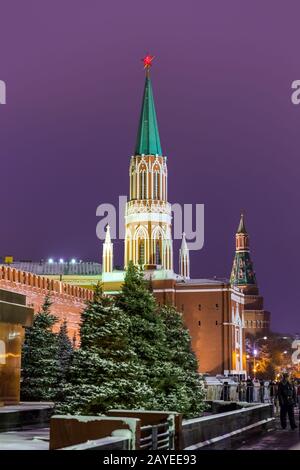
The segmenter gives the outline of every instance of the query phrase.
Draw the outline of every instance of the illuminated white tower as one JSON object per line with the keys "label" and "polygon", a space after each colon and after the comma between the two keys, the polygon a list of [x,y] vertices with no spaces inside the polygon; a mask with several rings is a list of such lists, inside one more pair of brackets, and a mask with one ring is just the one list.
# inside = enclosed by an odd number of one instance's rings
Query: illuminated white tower
{"label": "illuminated white tower", "polygon": [[126,269],[129,261],[141,265],[147,270],[160,270],[165,277],[173,274],[173,254],[171,228],[171,206],[167,201],[167,158],[163,155],[161,147],[150,76],[150,68],[153,57],[148,55],[144,60],[144,64],[146,71],[146,76],[142,107],[135,151],[131,158],[129,171],[130,187],[130,195],[127,203],[125,217],[125,251],[124,264]]}
{"label": "illuminated white tower", "polygon": [[182,277],[186,279],[190,279],[190,262],[189,251],[186,240],[186,236],[184,232],[183,232],[182,236],[182,240],[181,247],[179,251],[179,272]]}
{"label": "illuminated white tower", "polygon": [[105,273],[111,273],[113,270],[113,244],[111,241],[110,231],[110,227],[111,226],[107,225],[106,229],[105,242],[103,243],[103,247],[102,268],[102,272]]}

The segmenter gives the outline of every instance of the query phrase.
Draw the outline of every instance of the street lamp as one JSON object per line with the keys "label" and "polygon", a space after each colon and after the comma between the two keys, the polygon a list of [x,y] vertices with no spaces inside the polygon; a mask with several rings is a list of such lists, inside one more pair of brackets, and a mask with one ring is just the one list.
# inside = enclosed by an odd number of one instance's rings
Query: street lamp
{"label": "street lamp", "polygon": [[254,349],[253,352],[253,366],[254,378],[256,378],[256,358],[258,353],[257,349]]}
{"label": "street lamp", "polygon": [[269,338],[266,336],[264,336],[264,337],[256,339],[254,339],[253,346],[253,368],[254,378],[256,378],[257,367],[256,366],[256,358],[258,354],[258,349],[257,351],[256,344],[260,341],[265,341]]}
{"label": "street lamp", "polygon": [[281,372],[287,372],[288,367],[289,368],[287,355],[289,351],[285,350],[281,353],[283,359],[283,363],[281,368]]}

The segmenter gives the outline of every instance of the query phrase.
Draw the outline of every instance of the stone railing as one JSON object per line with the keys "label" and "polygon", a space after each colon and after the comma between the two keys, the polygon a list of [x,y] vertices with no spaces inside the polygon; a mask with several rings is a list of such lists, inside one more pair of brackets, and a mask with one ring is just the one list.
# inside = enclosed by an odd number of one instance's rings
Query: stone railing
{"label": "stone railing", "polygon": [[[182,420],[182,415],[170,412],[123,410],[112,410],[105,416],[52,416],[50,423],[50,449],[73,450],[105,450],[144,449],[149,451],[161,449],[159,445],[167,439],[166,449],[172,450],[223,449],[235,448],[240,441],[258,433],[274,428],[273,406],[269,404],[258,404],[239,409],[221,413],[209,415],[187,420]],[[173,423],[164,434],[159,435],[158,428],[165,422]],[[148,444],[145,444],[144,431],[151,431],[147,438]]]}
{"label": "stone railing", "polygon": [[83,301],[93,300],[93,291],[89,289],[86,289],[76,286],[57,280],[49,279],[48,277],[36,275],[32,273],[15,269],[8,266],[1,265],[0,268],[0,281],[6,281],[13,284],[21,285],[42,291],[49,291],[51,293],[70,296]]}
{"label": "stone railing", "polygon": [[233,448],[240,439],[244,439],[251,435],[268,429],[274,426],[274,412],[272,404],[255,404],[255,405],[233,411],[225,412],[183,421],[182,428],[182,444],[184,449],[193,450],[204,448],[209,449],[228,449]]}

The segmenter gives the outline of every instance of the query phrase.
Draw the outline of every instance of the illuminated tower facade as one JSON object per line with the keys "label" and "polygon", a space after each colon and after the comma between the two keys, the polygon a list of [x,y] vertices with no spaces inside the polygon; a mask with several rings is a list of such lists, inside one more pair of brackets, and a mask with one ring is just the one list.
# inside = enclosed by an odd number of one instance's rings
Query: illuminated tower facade
{"label": "illuminated tower facade", "polygon": [[142,105],[136,144],[134,154],[131,158],[129,169],[129,200],[126,205],[125,220],[125,249],[124,264],[126,269],[129,261],[143,266],[145,270],[158,270],[171,275],[173,271],[173,254],[171,228],[171,205],[167,202],[168,193],[167,188],[168,184],[167,157],[163,155],[160,140],[150,76],[150,69],[153,56],[147,56],[144,60],[146,74]]}
{"label": "illuminated tower facade", "polygon": [[237,287],[243,290],[251,288],[254,292],[256,289],[257,283],[252,261],[250,256],[249,241],[249,237],[245,227],[244,216],[242,213],[241,216],[240,221],[236,235],[236,248],[232,271],[230,280],[232,285]]}

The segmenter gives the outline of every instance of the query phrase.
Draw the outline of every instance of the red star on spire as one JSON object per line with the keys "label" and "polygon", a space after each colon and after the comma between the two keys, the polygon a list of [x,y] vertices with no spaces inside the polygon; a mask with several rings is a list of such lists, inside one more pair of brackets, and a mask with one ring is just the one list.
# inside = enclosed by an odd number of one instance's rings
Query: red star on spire
{"label": "red star on spire", "polygon": [[154,56],[148,55],[146,55],[142,60],[144,64],[144,69],[145,69],[149,70],[152,65],[152,62],[154,58]]}

